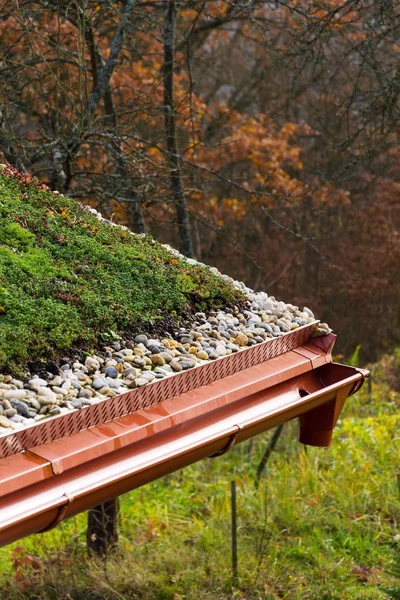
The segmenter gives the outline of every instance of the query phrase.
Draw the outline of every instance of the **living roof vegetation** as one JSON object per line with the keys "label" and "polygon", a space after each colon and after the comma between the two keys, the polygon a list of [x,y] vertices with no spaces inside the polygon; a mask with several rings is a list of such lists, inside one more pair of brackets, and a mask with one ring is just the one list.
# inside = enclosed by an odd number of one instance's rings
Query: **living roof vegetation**
{"label": "living roof vegetation", "polygon": [[241,292],[201,265],[192,265],[176,256],[150,236],[133,235],[128,231],[99,220],[75,201],[51,191],[29,175],[21,174],[9,167],[1,166],[0,171],[0,368],[10,370],[33,360],[56,358],[72,348],[90,349],[119,335],[135,333],[175,322],[196,311],[229,307],[242,303],[244,298]]}

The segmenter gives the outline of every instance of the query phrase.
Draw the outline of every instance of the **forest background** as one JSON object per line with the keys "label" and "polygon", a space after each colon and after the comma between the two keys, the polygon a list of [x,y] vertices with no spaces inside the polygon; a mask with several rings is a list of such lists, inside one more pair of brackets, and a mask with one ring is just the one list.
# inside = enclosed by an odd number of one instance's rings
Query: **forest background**
{"label": "forest background", "polygon": [[399,343],[400,185],[399,109],[400,77],[400,5],[391,1],[328,0],[246,1],[132,0],[119,1],[23,0],[4,3],[0,9],[0,159],[47,182],[50,187],[98,208],[108,218],[179,247],[181,251],[284,300],[311,307],[340,334],[337,350],[348,355],[359,343],[363,360],[375,360],[381,352]]}

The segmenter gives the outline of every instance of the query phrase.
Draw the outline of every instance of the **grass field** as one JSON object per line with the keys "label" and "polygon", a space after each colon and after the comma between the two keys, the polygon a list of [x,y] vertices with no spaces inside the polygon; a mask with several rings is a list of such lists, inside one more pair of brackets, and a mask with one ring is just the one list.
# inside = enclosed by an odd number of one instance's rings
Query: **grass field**
{"label": "grass field", "polygon": [[[297,423],[286,425],[258,489],[254,487],[255,471],[271,432],[235,448],[222,458],[204,461],[128,494],[121,501],[120,548],[100,563],[87,558],[85,548],[86,515],[82,515],[41,536],[34,536],[0,550],[0,595],[1,599],[86,600],[115,599],[154,599],[161,600],[237,598],[347,600],[389,598],[381,589],[390,581],[388,573],[400,549],[400,497],[396,476],[400,469],[400,395],[395,389],[400,355],[396,354],[373,367],[372,385],[348,400],[330,449],[305,448],[296,441]],[[238,554],[238,586],[232,590],[230,542],[230,480],[237,482]]]}

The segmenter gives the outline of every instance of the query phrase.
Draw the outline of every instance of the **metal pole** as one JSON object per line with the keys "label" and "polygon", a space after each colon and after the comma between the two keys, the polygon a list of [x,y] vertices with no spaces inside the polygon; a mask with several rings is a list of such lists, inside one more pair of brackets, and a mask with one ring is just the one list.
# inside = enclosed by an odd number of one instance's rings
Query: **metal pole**
{"label": "metal pole", "polygon": [[276,428],[269,442],[261,460],[258,466],[255,481],[255,487],[258,488],[261,476],[270,456],[273,451],[280,436],[282,432],[284,424],[280,423]]}
{"label": "metal pole", "polygon": [[236,492],[236,481],[231,481],[231,541],[232,563],[232,587],[235,588],[237,587],[238,576],[237,559],[237,515]]}

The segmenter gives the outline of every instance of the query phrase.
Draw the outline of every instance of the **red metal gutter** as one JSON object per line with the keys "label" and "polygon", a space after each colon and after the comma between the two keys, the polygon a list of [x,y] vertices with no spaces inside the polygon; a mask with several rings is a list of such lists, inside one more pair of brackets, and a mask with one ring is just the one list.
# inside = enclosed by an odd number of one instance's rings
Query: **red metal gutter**
{"label": "red metal gutter", "polygon": [[[282,354],[169,398],[88,428],[60,437],[60,426],[48,424],[49,431],[35,438],[30,434],[31,446],[0,459],[0,547],[29,534],[47,530],[64,519],[206,457],[222,454],[235,444],[296,417],[300,418],[300,441],[307,444],[325,446],[330,444],[333,429],[346,398],[360,388],[368,371],[331,363],[331,350],[336,336],[330,335],[312,341]],[[35,444],[33,440],[56,435],[57,439]],[[15,439],[11,438],[11,447],[15,448]]]}

